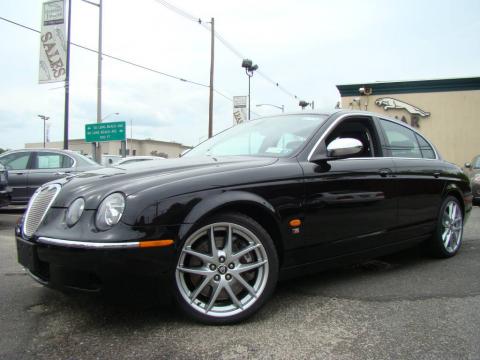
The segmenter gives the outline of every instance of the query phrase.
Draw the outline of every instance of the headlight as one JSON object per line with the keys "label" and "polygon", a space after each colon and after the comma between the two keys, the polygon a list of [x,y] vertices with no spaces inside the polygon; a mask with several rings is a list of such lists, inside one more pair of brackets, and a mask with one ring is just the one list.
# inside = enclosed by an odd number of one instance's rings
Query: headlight
{"label": "headlight", "polygon": [[66,222],[69,227],[71,227],[77,223],[81,216],[85,207],[85,202],[83,198],[78,198],[72,202],[67,211],[66,218]]}
{"label": "headlight", "polygon": [[113,193],[104,199],[100,205],[97,212],[96,219],[96,225],[99,230],[107,230],[119,222],[125,208],[125,198],[123,194],[119,193]]}

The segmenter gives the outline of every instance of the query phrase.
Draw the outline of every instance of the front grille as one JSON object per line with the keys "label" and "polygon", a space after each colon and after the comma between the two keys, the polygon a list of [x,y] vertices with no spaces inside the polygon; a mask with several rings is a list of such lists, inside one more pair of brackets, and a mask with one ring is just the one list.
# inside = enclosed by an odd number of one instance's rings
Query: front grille
{"label": "front grille", "polygon": [[43,220],[49,209],[56,197],[60,190],[61,186],[58,184],[49,184],[51,185],[44,186],[35,192],[30,201],[27,210],[23,230],[24,234],[28,237],[31,237],[36,231]]}

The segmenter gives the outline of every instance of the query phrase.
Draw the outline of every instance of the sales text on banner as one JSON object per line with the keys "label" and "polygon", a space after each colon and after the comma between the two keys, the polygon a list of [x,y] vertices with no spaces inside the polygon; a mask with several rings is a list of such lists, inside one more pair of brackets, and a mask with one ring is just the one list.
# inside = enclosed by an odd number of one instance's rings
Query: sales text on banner
{"label": "sales text on banner", "polygon": [[55,0],[51,1],[47,1],[42,4],[42,14],[40,54],[39,65],[39,83],[47,83],[65,81],[66,77],[66,53],[65,18],[65,5],[64,0]]}

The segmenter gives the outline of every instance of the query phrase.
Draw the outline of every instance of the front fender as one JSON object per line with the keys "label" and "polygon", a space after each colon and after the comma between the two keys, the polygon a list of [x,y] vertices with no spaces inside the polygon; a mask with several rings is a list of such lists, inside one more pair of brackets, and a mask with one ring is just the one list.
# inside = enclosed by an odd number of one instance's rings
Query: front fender
{"label": "front fender", "polygon": [[252,206],[259,207],[273,218],[278,227],[280,223],[279,217],[274,208],[269,202],[257,194],[241,191],[225,191],[212,196],[210,196],[205,198],[194,206],[184,219],[180,228],[179,237],[181,239],[189,233],[194,225],[206,218],[211,214],[222,208],[232,208],[236,205],[244,207],[249,205]]}

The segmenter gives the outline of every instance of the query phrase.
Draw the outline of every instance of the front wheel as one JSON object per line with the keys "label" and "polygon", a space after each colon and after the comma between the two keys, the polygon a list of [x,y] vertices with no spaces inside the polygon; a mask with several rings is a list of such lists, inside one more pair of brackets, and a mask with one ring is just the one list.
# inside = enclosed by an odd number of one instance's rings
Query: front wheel
{"label": "front wheel", "polygon": [[261,307],[273,292],[278,278],[278,260],[274,244],[268,233],[254,220],[242,214],[232,213],[213,217],[201,226],[186,239],[180,251],[175,271],[174,292],[182,310],[192,317],[203,322],[211,324],[226,324],[240,321],[251,315]]}
{"label": "front wheel", "polygon": [[459,202],[454,196],[447,196],[444,200],[440,209],[439,217],[437,221],[437,227],[436,231],[428,243],[427,242],[428,249],[433,256],[441,258],[447,258],[453,256],[458,252],[461,245],[463,234],[463,224],[464,226],[463,212]]}

